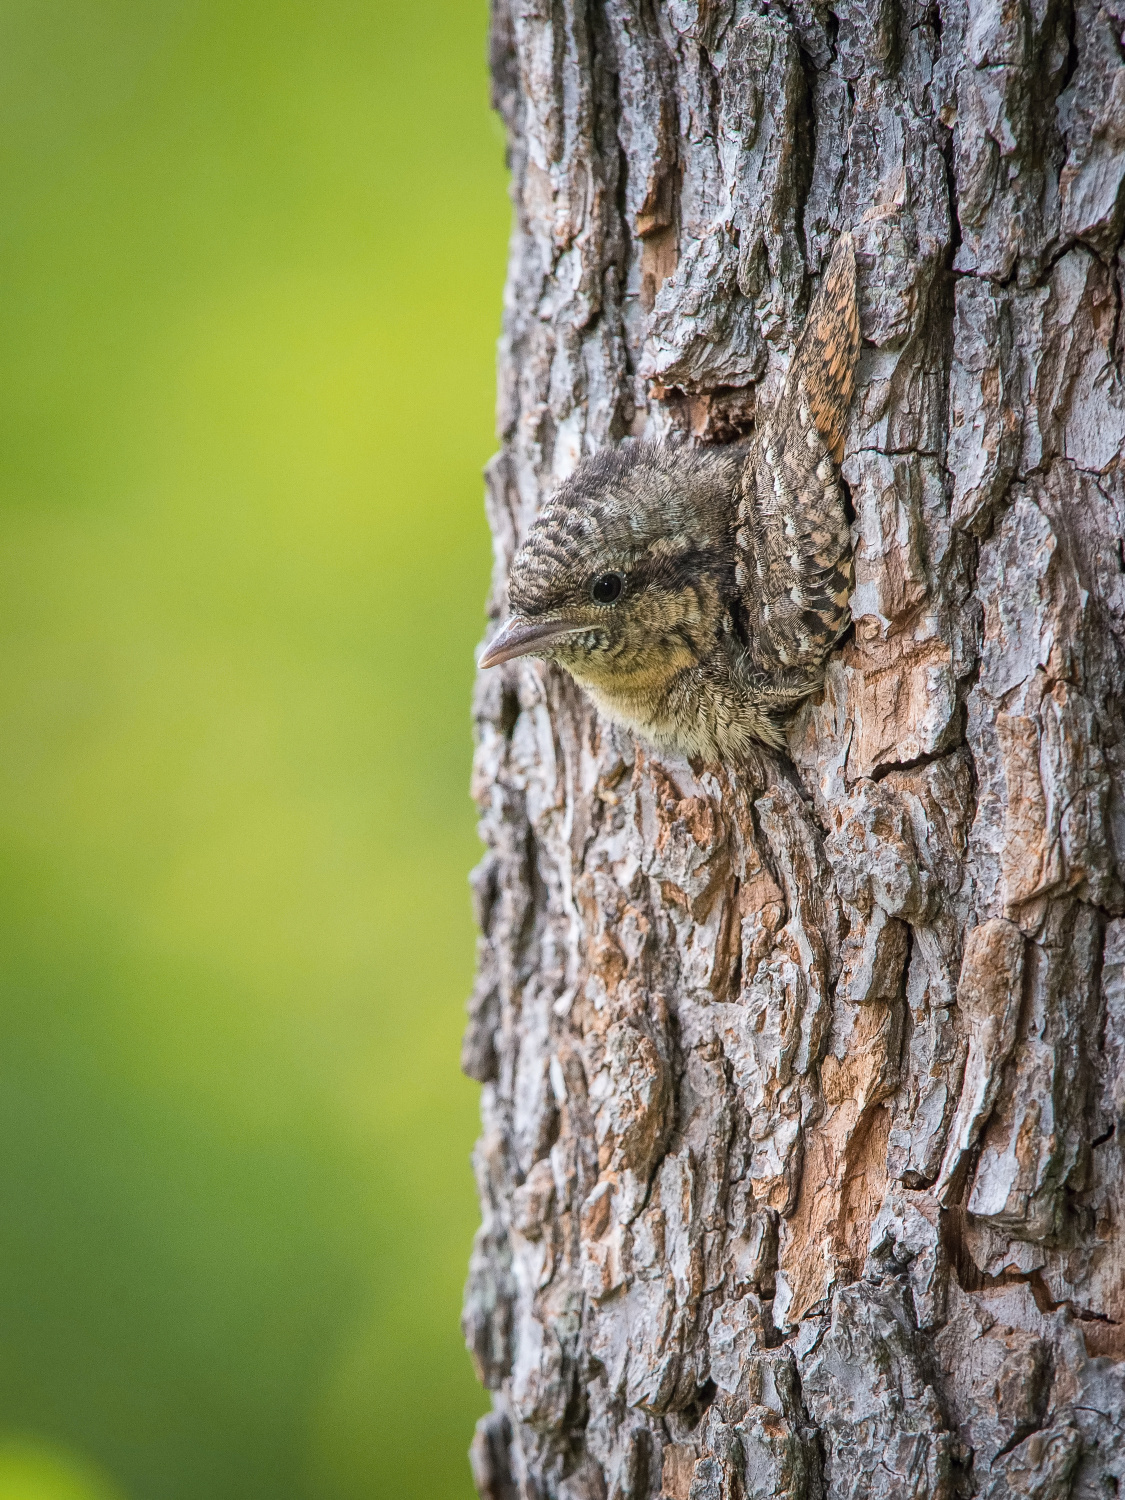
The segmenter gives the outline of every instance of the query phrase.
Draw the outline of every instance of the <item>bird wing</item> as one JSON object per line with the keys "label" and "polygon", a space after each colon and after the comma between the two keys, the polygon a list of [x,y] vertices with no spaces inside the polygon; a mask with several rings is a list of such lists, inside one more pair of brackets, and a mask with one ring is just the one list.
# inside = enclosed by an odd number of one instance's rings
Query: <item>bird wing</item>
{"label": "bird wing", "polygon": [[751,627],[752,646],[764,668],[816,669],[848,624],[853,575],[851,542],[838,464],[842,457],[847,412],[853,394],[860,342],[854,247],[850,233],[838,238],[827,271],[800,336],[780,399],[752,444],[744,468],[737,535],[736,578]]}

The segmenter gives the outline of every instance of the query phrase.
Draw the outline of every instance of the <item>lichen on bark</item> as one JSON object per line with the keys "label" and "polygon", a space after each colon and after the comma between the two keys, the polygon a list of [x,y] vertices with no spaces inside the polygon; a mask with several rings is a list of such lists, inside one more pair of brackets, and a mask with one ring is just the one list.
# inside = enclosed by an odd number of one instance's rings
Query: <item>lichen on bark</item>
{"label": "lichen on bark", "polygon": [[1125,225],[1125,4],[1062,0],[815,3],[805,0],[493,0],[494,95],[508,132],[515,209],[499,370],[500,451],[487,472],[499,616],[508,561],[540,504],[584,455],[632,436],[707,443],[743,435],[777,390],[816,280],[841,229],[856,237],[864,345],[844,467],[855,518],[855,628],[790,732],[788,756],[765,751],[748,766],[693,765],[654,752],[598,718],[573,683],[541,664],[520,662],[479,678],[474,786],[487,853],[473,880],[482,938],[463,1065],[484,1087],[476,1168],[483,1212],[466,1291],[465,1334],[494,1406],[473,1440],[473,1476],[490,1500],[841,1500],[845,1497],[1105,1497],[1125,1481],[1125,559],[1123,232]]}

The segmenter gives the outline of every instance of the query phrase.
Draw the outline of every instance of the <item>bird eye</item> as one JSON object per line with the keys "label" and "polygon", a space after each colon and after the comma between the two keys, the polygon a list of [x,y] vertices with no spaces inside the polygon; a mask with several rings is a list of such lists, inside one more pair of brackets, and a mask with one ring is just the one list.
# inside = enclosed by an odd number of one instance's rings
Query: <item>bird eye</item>
{"label": "bird eye", "polygon": [[594,601],[601,604],[613,604],[621,595],[624,582],[623,576],[617,572],[608,572],[597,577],[591,587],[591,595]]}

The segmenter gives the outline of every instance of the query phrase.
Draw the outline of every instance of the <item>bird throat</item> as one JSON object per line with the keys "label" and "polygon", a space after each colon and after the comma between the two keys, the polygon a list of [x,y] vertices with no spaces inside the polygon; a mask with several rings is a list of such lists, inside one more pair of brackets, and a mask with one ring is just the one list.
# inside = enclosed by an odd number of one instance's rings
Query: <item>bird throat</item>
{"label": "bird throat", "polygon": [[665,651],[644,656],[631,670],[622,670],[622,665],[588,658],[573,665],[566,663],[567,668],[606,716],[650,735],[656,725],[664,718],[663,711],[674,683],[695,666],[695,658],[685,645],[672,652]]}

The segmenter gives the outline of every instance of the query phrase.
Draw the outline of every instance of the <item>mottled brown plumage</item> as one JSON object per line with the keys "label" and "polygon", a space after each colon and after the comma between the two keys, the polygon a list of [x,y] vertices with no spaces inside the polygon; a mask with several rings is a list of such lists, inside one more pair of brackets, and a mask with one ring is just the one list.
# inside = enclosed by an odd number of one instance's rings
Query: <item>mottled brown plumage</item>
{"label": "mottled brown plumage", "polygon": [[602,452],[582,464],[539,514],[513,561],[509,581],[511,617],[480,659],[486,667],[529,653],[557,661],[579,681],[604,713],[655,743],[708,759],[737,760],[756,740],[780,746],[788,714],[821,680],[825,658],[849,622],[848,601],[853,582],[850,536],[838,471],[859,346],[853,245],[847,233],[840,238],[796,349],[780,399],[749,444],[695,449],[638,444]]}

